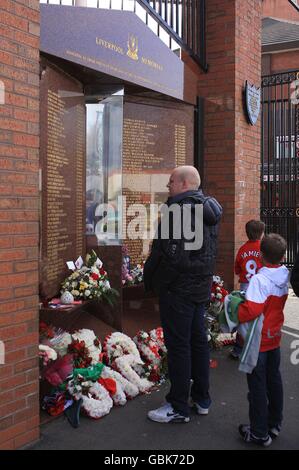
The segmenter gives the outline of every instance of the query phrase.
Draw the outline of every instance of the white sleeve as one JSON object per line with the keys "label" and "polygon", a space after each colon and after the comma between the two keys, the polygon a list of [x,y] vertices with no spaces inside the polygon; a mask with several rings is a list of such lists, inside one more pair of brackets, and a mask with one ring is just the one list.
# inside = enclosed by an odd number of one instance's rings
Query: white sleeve
{"label": "white sleeve", "polygon": [[250,280],[249,285],[247,289],[245,298],[250,301],[253,302],[262,304],[266,302],[268,295],[267,290],[267,279],[263,276],[259,274],[255,274]]}

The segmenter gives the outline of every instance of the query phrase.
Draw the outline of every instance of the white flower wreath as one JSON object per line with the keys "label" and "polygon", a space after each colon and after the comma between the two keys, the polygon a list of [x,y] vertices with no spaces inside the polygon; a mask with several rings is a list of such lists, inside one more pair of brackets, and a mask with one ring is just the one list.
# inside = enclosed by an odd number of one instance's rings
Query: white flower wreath
{"label": "white flower wreath", "polygon": [[[97,381],[96,383],[90,382],[83,382],[80,386],[76,385],[75,387],[73,382],[69,382],[68,387],[69,392],[76,400],[83,399],[82,408],[86,413],[90,417],[94,419],[98,419],[108,414],[113,406],[113,402],[107,390],[101,385]],[[87,394],[82,392],[82,387],[88,390]]]}
{"label": "white flower wreath", "polygon": [[117,405],[125,405],[127,401],[127,398],[131,399],[139,394],[139,390],[135,385],[131,383],[119,373],[107,366],[105,366],[102,372],[101,377],[105,379],[108,378],[115,380],[116,384],[116,393],[112,396],[113,402]]}
{"label": "white flower wreath", "polygon": [[120,384],[127,398],[131,399],[135,397],[139,394],[139,390],[137,386],[132,383],[124,377],[118,372],[114,370],[107,366],[105,366],[102,372],[101,376],[104,378],[111,378],[115,380],[116,382]]}
{"label": "white flower wreath", "polygon": [[90,388],[87,396],[82,394],[83,402],[82,407],[88,416],[95,419],[98,419],[108,414],[113,406],[113,402],[107,390],[103,386],[96,382]]}
{"label": "white flower wreath", "polygon": [[110,335],[106,337],[103,348],[106,353],[108,360],[110,366],[115,359],[122,356],[126,354],[132,354],[140,359],[140,355],[136,346],[132,339],[126,335],[119,332],[115,332]]}
{"label": "white flower wreath", "polygon": [[149,381],[145,378],[141,378],[133,368],[136,365],[142,365],[143,361],[134,354],[128,354],[123,356],[122,356],[115,359],[115,365],[118,371],[126,378],[138,388],[141,393],[145,393],[151,389],[155,385]]}
{"label": "white flower wreath", "polygon": [[153,342],[156,343],[163,353],[167,353],[167,349],[165,345],[164,338],[163,328],[161,327],[157,327],[159,328],[154,329],[149,332],[149,334]]}
{"label": "white flower wreath", "polygon": [[133,339],[133,340],[137,346],[139,351],[144,359],[147,361],[145,362],[155,365],[159,365],[160,361],[161,360],[157,350],[158,348],[157,344],[152,340],[149,334],[144,331],[140,331]]}
{"label": "white flower wreath", "polygon": [[[108,358],[108,363],[140,391],[138,392],[144,393],[155,385],[146,379],[144,379],[139,376],[144,374],[143,362],[141,359],[140,354],[133,340],[125,334],[118,332],[114,332],[105,339],[104,345],[104,349]],[[128,393],[132,396],[132,392]]]}

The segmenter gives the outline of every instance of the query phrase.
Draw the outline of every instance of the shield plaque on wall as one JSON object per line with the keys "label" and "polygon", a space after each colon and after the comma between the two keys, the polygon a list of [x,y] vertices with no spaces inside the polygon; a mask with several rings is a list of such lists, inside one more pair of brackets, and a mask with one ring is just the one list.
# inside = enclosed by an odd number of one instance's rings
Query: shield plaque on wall
{"label": "shield plaque on wall", "polygon": [[246,109],[249,121],[251,125],[255,125],[258,119],[260,111],[261,101],[261,88],[257,88],[255,85],[251,85],[247,80],[246,83],[245,91],[246,99]]}

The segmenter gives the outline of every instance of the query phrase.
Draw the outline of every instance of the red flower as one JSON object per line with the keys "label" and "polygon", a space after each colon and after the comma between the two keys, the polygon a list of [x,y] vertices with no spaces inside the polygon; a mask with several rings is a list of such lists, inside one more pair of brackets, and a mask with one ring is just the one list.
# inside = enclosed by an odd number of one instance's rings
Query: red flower
{"label": "red flower", "polygon": [[107,273],[104,268],[101,268],[100,270],[100,274],[103,276],[108,274]]}
{"label": "red flower", "polygon": [[96,281],[99,279],[99,275],[95,273],[92,273],[91,276],[92,279]]}
{"label": "red flower", "polygon": [[89,351],[86,347],[84,341],[74,340],[68,347],[68,352],[73,355],[74,362],[76,368],[84,368],[88,367],[91,363],[92,359],[89,355]]}
{"label": "red flower", "polygon": [[[213,283],[211,291],[211,301],[213,302],[217,301],[223,303],[225,298],[228,293],[228,291],[222,286],[214,282]],[[221,294],[222,297],[220,299],[215,296],[219,294]]]}
{"label": "red flower", "polygon": [[42,336],[44,336],[49,339],[54,338],[55,335],[54,328],[50,326],[46,323],[44,322],[40,322],[40,326],[39,328],[41,337]]}
{"label": "red flower", "polygon": [[149,377],[149,379],[150,381],[155,383],[158,382],[159,382],[160,378],[160,376],[152,371]]}

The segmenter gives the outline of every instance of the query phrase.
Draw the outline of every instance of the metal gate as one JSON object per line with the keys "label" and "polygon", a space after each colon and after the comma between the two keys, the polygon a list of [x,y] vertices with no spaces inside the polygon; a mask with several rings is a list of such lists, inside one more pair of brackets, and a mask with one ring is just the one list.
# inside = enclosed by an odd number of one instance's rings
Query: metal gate
{"label": "metal gate", "polygon": [[277,232],[287,240],[288,248],[285,263],[289,268],[293,265],[298,251],[299,237],[299,105],[299,71],[291,72],[262,77],[262,135],[261,168],[261,218],[266,224],[266,232]]}

